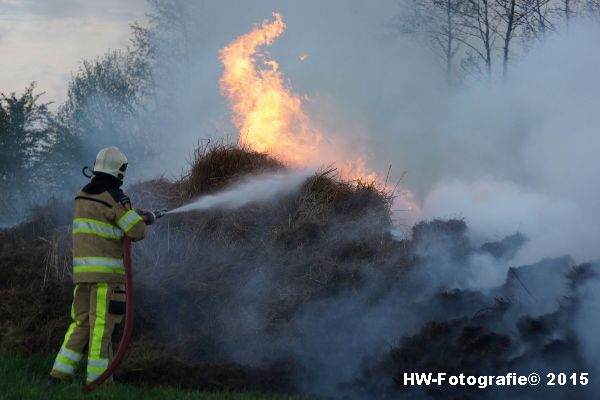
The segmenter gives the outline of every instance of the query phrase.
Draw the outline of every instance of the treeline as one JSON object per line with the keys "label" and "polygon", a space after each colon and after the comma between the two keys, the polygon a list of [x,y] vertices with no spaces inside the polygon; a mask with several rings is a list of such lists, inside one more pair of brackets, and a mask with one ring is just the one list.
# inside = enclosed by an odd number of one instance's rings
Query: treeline
{"label": "treeline", "polygon": [[426,41],[440,60],[448,81],[452,86],[468,75],[480,75],[491,81],[496,74],[505,81],[509,72],[509,61],[515,52],[525,50],[534,42],[559,29],[567,29],[574,18],[597,18],[600,14],[600,0],[402,0],[402,11],[395,22],[400,33],[411,34]]}
{"label": "treeline", "polygon": [[178,0],[147,0],[151,8],[148,25],[132,24],[130,43],[126,49],[111,51],[93,60],[84,60],[70,79],[66,101],[57,107],[45,99],[44,93],[36,91],[36,82],[32,83],[21,93],[4,94],[0,89],[0,227],[18,222],[32,206],[43,203],[52,197],[70,197],[82,182],[81,170],[84,165],[91,165],[99,148],[115,144],[137,161],[131,172],[145,175],[140,170],[163,157],[165,129],[178,129],[177,118],[185,99],[179,92],[189,86],[189,75],[181,72],[188,67],[185,61],[190,49],[182,45],[189,42],[181,38],[181,30],[185,30],[186,4]]}
{"label": "treeline", "polygon": [[72,77],[68,87],[67,100],[54,111],[50,110],[51,102],[44,102],[44,93],[36,93],[36,83],[31,83],[21,95],[0,93],[0,226],[13,223],[34,204],[42,202],[51,196],[72,195],[75,174],[79,174],[83,165],[91,165],[98,147],[115,143],[126,150],[135,148],[137,154],[143,153],[147,148],[138,118],[140,110],[148,106],[149,94],[152,90],[151,77],[152,52],[149,29],[133,24],[131,45],[124,51],[111,51],[94,60],[84,60],[76,73]]}

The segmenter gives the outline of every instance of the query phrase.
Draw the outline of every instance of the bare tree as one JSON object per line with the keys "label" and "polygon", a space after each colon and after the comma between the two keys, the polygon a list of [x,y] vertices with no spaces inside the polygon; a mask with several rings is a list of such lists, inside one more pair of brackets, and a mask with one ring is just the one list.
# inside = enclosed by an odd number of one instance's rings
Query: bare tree
{"label": "bare tree", "polygon": [[524,3],[524,7],[526,8],[526,14],[528,17],[524,23],[524,34],[526,38],[544,39],[549,31],[553,31],[555,27],[554,18],[556,14],[556,8],[553,0],[529,0]]}
{"label": "bare tree", "polygon": [[596,17],[600,17],[600,0],[587,0],[585,3],[585,9],[586,13],[592,16]]}
{"label": "bare tree", "polygon": [[502,79],[506,80],[508,73],[508,63],[511,46],[513,40],[517,35],[519,30],[526,22],[530,15],[531,10],[527,5],[527,0],[495,0],[495,14],[504,22],[498,27],[497,32],[503,41],[502,48]]}
{"label": "bare tree", "polygon": [[398,25],[401,32],[411,34],[420,35],[424,35],[428,43],[434,51],[442,60],[449,85],[454,81],[454,61],[462,43],[466,43],[464,35],[459,28],[460,20],[460,14],[458,11],[460,4],[460,0],[406,0],[403,2],[406,7],[398,20]]}
{"label": "bare tree", "polygon": [[563,10],[564,12],[567,29],[569,28],[570,19],[573,12],[572,7],[573,7],[572,0],[564,0],[563,3],[564,5]]}
{"label": "bare tree", "polygon": [[182,60],[181,71],[189,77],[192,72],[190,56],[192,43],[190,40],[190,35],[188,22],[189,16],[189,8],[195,3],[182,0],[148,0],[152,11],[149,13],[150,21],[153,26],[153,33],[162,44],[160,50],[166,58]]}
{"label": "bare tree", "polygon": [[[571,19],[578,15],[600,16],[600,0],[402,0],[405,8],[399,19],[399,28],[401,32],[425,37],[437,55],[442,59],[448,82],[452,83],[456,77],[455,65],[459,63],[467,73],[475,72],[484,74],[490,83],[493,75],[493,65],[502,61],[501,75],[504,82],[507,78],[510,60],[516,48],[525,50],[532,39],[542,39],[564,23],[568,26]],[[521,47],[516,47],[514,40],[519,37]]]}
{"label": "bare tree", "polygon": [[[489,0],[468,0],[462,4],[458,11],[460,15],[460,30],[462,34],[457,40],[466,46],[470,52],[483,62],[485,66],[485,74],[488,80],[491,81],[494,44],[497,37],[496,31],[499,21],[495,17]],[[473,58],[467,58],[467,60],[473,60]]]}

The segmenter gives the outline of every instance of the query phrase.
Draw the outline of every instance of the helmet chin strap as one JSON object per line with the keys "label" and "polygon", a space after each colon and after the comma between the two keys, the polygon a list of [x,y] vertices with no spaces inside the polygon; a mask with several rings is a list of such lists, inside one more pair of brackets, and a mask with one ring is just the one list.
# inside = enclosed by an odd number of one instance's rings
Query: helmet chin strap
{"label": "helmet chin strap", "polygon": [[90,167],[88,166],[84,166],[82,169],[82,173],[85,177],[90,178],[94,177],[93,176],[93,173]]}
{"label": "helmet chin strap", "polygon": [[121,180],[122,182],[124,179],[124,174],[127,169],[128,165],[128,163],[123,163],[119,169],[120,172],[117,174],[117,178]]}

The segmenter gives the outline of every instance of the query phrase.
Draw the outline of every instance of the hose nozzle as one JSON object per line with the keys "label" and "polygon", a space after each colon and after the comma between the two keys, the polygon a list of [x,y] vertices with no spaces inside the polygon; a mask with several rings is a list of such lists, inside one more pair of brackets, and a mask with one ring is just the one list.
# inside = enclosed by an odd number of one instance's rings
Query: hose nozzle
{"label": "hose nozzle", "polygon": [[163,217],[169,211],[165,208],[160,208],[162,209],[157,209],[153,211],[153,213],[156,219]]}

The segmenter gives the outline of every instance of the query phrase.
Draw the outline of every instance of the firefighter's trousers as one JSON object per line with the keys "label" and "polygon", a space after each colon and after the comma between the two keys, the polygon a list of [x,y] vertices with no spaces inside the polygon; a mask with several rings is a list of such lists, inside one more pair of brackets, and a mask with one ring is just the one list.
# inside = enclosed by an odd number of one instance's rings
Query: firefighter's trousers
{"label": "firefighter's trousers", "polygon": [[67,331],[64,341],[55,361],[50,375],[60,379],[67,379],[73,376],[75,370],[87,346],[88,351],[87,370],[87,382],[93,381],[106,370],[112,355],[112,338],[115,326],[122,322],[125,312],[125,304],[126,298],[124,285],[108,283],[80,283],[75,286],[71,311],[72,322]]}

